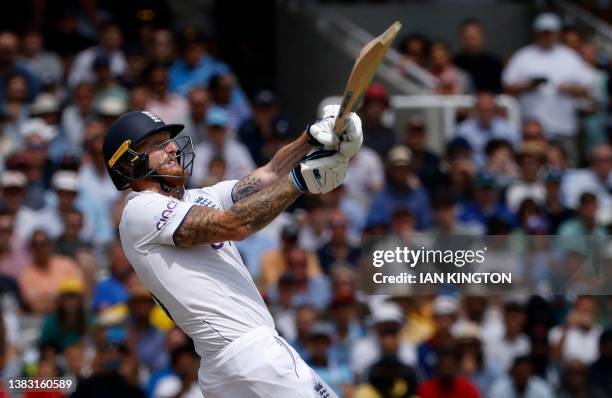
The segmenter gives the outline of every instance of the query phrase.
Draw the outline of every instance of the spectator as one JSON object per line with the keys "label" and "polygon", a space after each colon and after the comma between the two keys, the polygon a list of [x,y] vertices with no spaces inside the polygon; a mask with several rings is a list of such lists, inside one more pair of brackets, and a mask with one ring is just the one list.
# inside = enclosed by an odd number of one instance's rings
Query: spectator
{"label": "spectator", "polygon": [[589,368],[588,377],[588,381],[591,393],[595,396],[612,396],[612,386],[609,382],[610,380],[609,375],[612,374],[612,329],[608,329],[600,335],[599,342],[599,357]]}
{"label": "spectator", "polygon": [[355,391],[354,398],[382,398],[386,397],[399,398],[416,396],[418,381],[417,372],[411,367],[406,365],[400,361],[396,355],[385,355],[371,366],[368,372],[368,383],[359,385]]}
{"label": "spectator", "polygon": [[15,233],[14,226],[15,216],[6,211],[0,210],[0,275],[16,278],[21,272],[30,262],[30,257],[24,243]]}
{"label": "spectator", "polygon": [[231,72],[228,66],[215,58],[208,53],[206,44],[203,35],[193,32],[189,32],[184,35],[183,40],[181,44],[182,58],[174,62],[169,70],[170,90],[185,96],[195,87],[200,86],[208,86],[213,76],[220,74],[227,74]]}
{"label": "spectator", "polygon": [[[323,275],[312,276],[308,274],[307,270],[308,264],[308,252],[298,247],[294,247],[287,252],[287,272],[292,275],[295,283],[295,290],[293,293],[293,306],[297,306],[306,304],[311,305],[321,311],[326,307],[330,300],[331,291],[327,277]],[[274,302],[278,296],[278,288],[275,287],[269,291],[269,297]]]}
{"label": "spectator", "polygon": [[5,88],[9,77],[13,75],[19,75],[24,77],[27,84],[27,99],[28,101],[38,94],[39,88],[39,82],[35,75],[28,69],[20,64],[17,59],[19,44],[19,38],[14,32],[6,31],[0,31],[0,104],[6,101],[6,93]]}
{"label": "spectator", "polygon": [[513,147],[509,141],[502,139],[491,139],[485,147],[486,161],[484,169],[495,176],[496,183],[501,189],[505,189],[512,184],[515,180],[519,178],[519,168],[516,162]]}
{"label": "spectator", "polygon": [[[335,359],[341,364],[350,364],[350,352],[353,345],[357,340],[365,336],[365,331],[359,319],[358,303],[352,288],[345,289],[338,289],[337,283],[334,289],[334,296],[329,306],[331,320],[334,328],[332,335],[332,340],[333,344],[332,349]],[[346,272],[352,272],[349,268]]]}
{"label": "spectator", "polygon": [[467,19],[461,23],[459,28],[460,40],[460,51],[453,59],[454,64],[469,74],[474,85],[474,89],[478,92],[482,91],[495,93],[497,94],[501,92],[501,75],[503,67],[501,60],[498,56],[488,52],[484,49],[485,43],[485,38],[483,26],[481,22],[475,19]]}
{"label": "spectator", "polygon": [[558,393],[557,397],[562,398],[589,398],[588,371],[588,367],[579,361],[572,361],[565,366],[562,377],[562,383],[560,391]]}
{"label": "spectator", "polygon": [[515,359],[510,370],[510,377],[502,379],[495,383],[489,393],[489,397],[510,398],[520,396],[526,398],[553,398],[553,394],[549,385],[538,377],[534,376],[532,366],[529,357],[522,356]]}
{"label": "spectator", "polygon": [[332,343],[333,327],[326,323],[320,322],[313,325],[310,331],[306,361],[317,374],[327,383],[333,391],[337,392],[343,396],[350,396],[352,392],[352,375],[347,363],[341,363],[333,356]]}
{"label": "spectator", "polygon": [[579,296],[576,300],[572,309],[567,315],[563,324],[552,329],[549,334],[549,339],[553,348],[553,357],[557,360],[566,363],[576,360],[589,365],[597,360],[599,351],[599,340],[603,330],[596,322],[598,313],[597,302],[593,296]]}
{"label": "spectator", "polygon": [[133,47],[126,50],[126,60],[127,64],[125,73],[118,78],[119,83],[124,87],[130,90],[142,83],[143,75],[147,65],[147,59],[143,50],[137,47]]}
{"label": "spectator", "polygon": [[119,242],[113,242],[109,250],[110,254],[110,273],[109,277],[97,283],[94,289],[92,307],[97,311],[120,304],[127,303],[128,297],[127,283],[134,272],[127,259]]}
{"label": "spectator", "polygon": [[82,255],[93,256],[91,242],[84,240],[80,237],[80,233],[83,228],[84,222],[83,214],[76,208],[69,208],[61,215],[62,230],[62,234],[56,239],[55,246],[57,253],[77,259]]}
{"label": "spectator", "polygon": [[174,349],[171,353],[171,362],[174,373],[166,376],[160,379],[152,395],[155,398],[202,398],[202,393],[198,383],[198,378],[199,358],[194,348],[192,342],[188,344]]}
{"label": "spectator", "polygon": [[94,105],[94,109],[99,109],[102,102],[109,97],[113,97],[125,103],[128,102],[129,95],[127,90],[119,84],[117,78],[113,74],[111,70],[111,60],[109,56],[105,54],[100,54],[95,57],[92,65],[92,69],[94,74],[94,88],[95,92]]}
{"label": "spectator", "polygon": [[389,150],[392,148],[396,141],[396,132],[385,126],[383,120],[383,113],[389,109],[390,102],[388,90],[382,84],[374,83],[369,86],[364,95],[363,102],[359,114],[362,119],[364,135],[364,146],[372,149],[377,153],[379,157],[384,158]]}
{"label": "spectator", "polygon": [[561,189],[561,183],[563,176],[562,172],[555,169],[546,169],[543,174],[544,187],[546,192],[545,200],[543,206],[546,219],[548,220],[551,234],[556,234],[560,225],[574,216],[575,212],[566,207],[561,201],[561,197],[560,193]]}
{"label": "spectator", "polygon": [[419,184],[418,179],[411,169],[411,164],[412,154],[409,148],[402,146],[396,146],[390,150],[387,159],[387,182],[383,190],[376,194],[372,200],[370,214],[377,213],[387,224],[395,207],[403,206],[410,211],[413,215],[416,221],[415,225],[417,230],[423,230],[429,227],[431,223],[431,213],[428,200],[428,196],[426,192]]}
{"label": "spectator", "polygon": [[545,156],[544,148],[535,143],[528,143],[522,146],[521,151],[517,154],[517,158],[520,169],[520,178],[510,185],[506,193],[506,200],[509,208],[512,212],[516,212],[523,201],[528,198],[533,199],[539,206],[543,203],[546,196],[546,192],[539,173],[540,169],[544,162]]}
{"label": "spectator", "polygon": [[63,353],[66,348],[81,341],[86,335],[90,326],[94,321],[86,309],[85,294],[85,287],[82,281],[78,279],[66,279],[61,284],[59,288],[57,300],[57,305],[53,313],[47,315],[42,325],[40,341],[41,345],[51,345],[58,348],[58,353]]}
{"label": "spectator", "polygon": [[607,231],[597,220],[596,216],[598,208],[598,200],[596,196],[589,192],[584,192],[580,198],[580,204],[576,212],[576,217],[569,219],[560,225],[558,229],[558,247],[584,255],[590,253],[594,248],[601,249],[596,245],[601,245],[607,238]]}
{"label": "spectator", "polygon": [[437,155],[427,149],[428,130],[425,121],[421,115],[412,115],[409,119],[404,132],[404,142],[410,149],[412,153],[412,169],[416,171],[421,183],[430,193],[434,191],[435,187],[439,185],[441,181],[440,161]]}
{"label": "spectator", "polygon": [[418,354],[419,366],[426,378],[433,377],[439,362],[438,353],[453,348],[455,343],[455,339],[453,333],[453,328],[458,318],[459,304],[457,300],[453,297],[440,295],[433,300],[432,307],[432,314],[435,327],[435,332],[431,337],[419,345],[417,349]]}
{"label": "spectator", "polygon": [[[294,248],[298,247],[298,237],[299,229],[294,224],[290,224],[283,227],[280,235],[281,245],[278,249],[265,252],[262,256],[261,261],[262,268],[258,283],[260,290],[265,291],[276,284],[283,273],[287,271],[288,267],[288,256],[290,251]],[[306,261],[307,263],[307,274],[314,277],[321,274],[321,268],[316,253],[308,252]]]}
{"label": "spectator", "polygon": [[475,386],[467,379],[458,375],[458,361],[455,354],[450,349],[438,352],[438,358],[437,371],[434,377],[427,380],[418,387],[417,394],[420,398],[478,398],[481,396]]}
{"label": "spectator", "polygon": [[346,195],[360,205],[363,213],[367,214],[371,201],[372,196],[381,190],[384,184],[384,168],[381,160],[378,154],[372,149],[366,146],[363,146],[349,161],[349,165],[347,169],[347,176],[343,185]]}
{"label": "spectator", "polygon": [[211,103],[209,92],[204,88],[200,87],[194,87],[188,94],[189,110],[189,114],[185,121],[185,128],[182,133],[182,135],[190,137],[194,146],[196,146],[202,142],[207,141],[206,115]]}
{"label": "spectator", "polygon": [[24,33],[21,44],[21,55],[18,61],[27,68],[45,85],[62,82],[63,78],[63,69],[60,58],[54,52],[45,51],[44,46],[44,38],[41,31],[33,30],[29,30]]}
{"label": "spectator", "polygon": [[515,219],[514,215],[499,198],[499,194],[495,185],[495,178],[489,172],[481,172],[476,176],[474,190],[474,199],[461,206],[458,213],[458,220],[467,224],[471,224],[473,228],[478,228],[483,234],[486,229],[489,222],[495,219],[503,220],[511,225],[510,226],[514,225]]}
{"label": "spectator", "polygon": [[311,330],[313,326],[319,318],[319,312],[315,307],[306,304],[297,307],[295,317],[295,327],[296,335],[290,344],[298,353],[301,357],[305,357]]}
{"label": "spectator", "polygon": [[476,164],[480,167],[484,166],[485,160],[485,149],[488,142],[493,139],[503,139],[509,141],[516,149],[520,142],[519,133],[503,118],[497,115],[497,111],[495,101],[495,97],[490,92],[479,92],[476,96],[475,104],[473,109],[472,116],[460,123],[457,128],[454,136],[463,137],[468,141],[474,153]]}
{"label": "spectator", "polygon": [[168,65],[173,63],[176,57],[175,41],[172,32],[168,29],[163,28],[161,29],[157,29],[153,34],[151,46],[148,50],[147,57],[151,62],[155,64]]}
{"label": "spectator", "polygon": [[586,42],[578,49],[592,76],[590,88],[592,102],[588,102],[583,105],[583,113],[589,113],[583,120],[583,125],[585,136],[582,141],[583,146],[582,150],[587,154],[591,153],[594,147],[607,141],[606,131],[607,115],[609,97],[607,88],[609,78],[608,73],[597,66],[599,53],[593,42]]}
{"label": "spectator", "polygon": [[415,346],[401,341],[399,337],[399,333],[404,323],[404,318],[400,308],[396,304],[390,303],[384,303],[372,309],[372,314],[370,322],[371,329],[371,333],[364,337],[356,341],[352,348],[351,357],[351,369],[358,380],[364,380],[367,375],[367,370],[375,363],[386,355],[394,355],[405,365],[410,365],[416,363],[416,357]]}
{"label": "spectator", "polygon": [[324,273],[329,275],[333,266],[337,265],[344,264],[356,267],[361,253],[360,249],[349,241],[347,234],[347,219],[341,209],[331,210],[331,213],[328,217],[331,234],[330,241],[317,251]]}
{"label": "spectator", "polygon": [[87,82],[81,82],[74,86],[72,93],[72,99],[69,105],[63,111],[61,121],[61,125],[73,153],[80,155],[82,151],[84,136],[84,132],[86,123],[94,118],[94,109],[93,105],[95,92],[92,84]]}
{"label": "spectator", "polygon": [[[190,350],[193,351],[193,344],[190,340],[179,327],[175,326],[167,331],[165,342],[165,351],[171,354],[175,351],[180,351],[184,348],[191,345]],[[151,374],[147,384],[147,396],[151,397],[156,389],[159,382],[167,376],[176,376],[174,369],[172,367],[172,361],[166,367]],[[172,360],[172,355],[169,356]]]}
{"label": "spectator", "polygon": [[399,44],[398,49],[404,60],[411,62],[421,67],[425,67],[427,62],[427,55],[429,51],[429,42],[424,36],[418,33],[414,33],[405,37]]}
{"label": "spectator", "polygon": [[332,212],[335,210],[341,210],[346,218],[347,226],[347,238],[351,243],[356,244],[359,242],[362,235],[363,228],[365,224],[367,215],[362,205],[353,198],[346,195],[344,185],[340,185],[340,186],[320,197],[325,206]]}
{"label": "spectator", "polygon": [[81,81],[94,82],[93,64],[98,55],[104,54],[110,58],[110,67],[114,76],[121,76],[126,71],[127,63],[124,54],[121,49],[123,40],[122,33],[118,25],[111,20],[100,25],[99,30],[99,35],[100,39],[99,44],[82,51],[76,56],[68,77],[68,84],[73,87]]}
{"label": "spectator", "polygon": [[485,355],[477,326],[473,324],[464,324],[463,328],[455,332],[456,342],[457,357],[459,365],[459,373],[468,378],[471,383],[477,388],[481,396],[486,396],[494,382],[501,377],[504,373],[495,362],[488,359]]}
{"label": "spectator", "polygon": [[561,189],[561,193],[562,199],[565,205],[572,209],[576,209],[579,203],[579,199],[584,192],[591,192],[597,196],[599,206],[597,216],[597,221],[603,224],[609,224],[612,220],[612,199],[609,192],[612,188],[612,147],[607,144],[602,144],[595,147],[591,154],[591,167],[586,169],[578,169],[569,171],[564,174]]}
{"label": "spectator", "polygon": [[228,114],[229,128],[232,138],[235,138],[238,128],[246,121],[252,117],[252,112],[250,105],[246,96],[236,81],[235,76],[228,72],[214,74],[210,79],[208,87],[214,105],[224,109]]}
{"label": "spectator", "polygon": [[170,92],[169,85],[168,70],[164,65],[158,64],[153,64],[145,73],[147,80],[150,96],[149,100],[146,106],[146,110],[157,115],[163,120],[169,123],[180,123],[186,118],[189,112],[187,101],[180,95]]}
{"label": "spectator", "polygon": [[452,57],[450,49],[447,44],[441,41],[437,41],[431,44],[429,55],[430,63],[429,71],[438,79],[435,93],[442,95],[455,95],[462,94],[468,91],[468,79],[466,75],[452,63]]}
{"label": "spectator", "polygon": [[558,43],[559,32],[561,25],[559,17],[549,12],[538,16],[534,22],[534,43],[522,48],[512,57],[503,73],[503,80],[505,91],[512,95],[518,96],[523,116],[527,118],[536,118],[541,122],[548,138],[559,140],[573,160],[577,159],[577,145],[576,138],[579,127],[577,115],[578,99],[588,97],[589,74],[584,63],[574,51]]}
{"label": "spectator", "polygon": [[257,166],[261,166],[270,160],[277,149],[274,142],[276,137],[287,133],[288,128],[288,124],[287,120],[281,117],[278,101],[275,94],[269,90],[262,90],[255,95],[253,102],[253,116],[242,124],[238,131],[238,138],[248,149]]}
{"label": "spectator", "polygon": [[443,181],[445,186],[449,189],[450,193],[458,203],[463,203],[472,198],[472,182],[473,178],[476,173],[477,168],[473,160],[473,152],[469,142],[465,139],[460,137],[456,137],[449,142],[446,146],[445,160],[446,166],[446,177]]}
{"label": "spectator", "polygon": [[[471,235],[474,231],[467,225],[465,225],[457,220],[457,215],[458,207],[453,197],[447,192],[439,191],[432,202],[434,225],[431,232],[438,239],[447,239],[454,235]],[[448,244],[448,242],[439,241],[440,244]]]}
{"label": "spectator", "polygon": [[509,302],[504,305],[504,324],[503,329],[500,334],[487,337],[485,341],[485,353],[488,360],[497,365],[505,371],[509,370],[515,359],[521,356],[527,355],[530,351],[530,343],[528,338],[524,333],[526,319],[526,315],[524,306],[516,302]]}
{"label": "spectator", "polygon": [[583,38],[577,27],[573,26],[565,26],[562,30],[561,40],[564,45],[579,53],[581,47],[583,43]]}
{"label": "spectator", "polygon": [[191,185],[200,186],[204,179],[208,177],[207,172],[210,161],[215,155],[219,155],[224,159],[226,166],[226,172],[223,180],[241,179],[247,175],[255,169],[255,165],[246,147],[229,136],[229,131],[230,125],[229,116],[224,109],[218,107],[214,107],[207,110],[206,121],[208,140],[197,145],[194,150],[196,154],[192,177],[192,181]]}
{"label": "spectator", "polygon": [[55,301],[60,292],[60,288],[64,280],[69,279],[75,279],[83,281],[83,275],[78,265],[70,258],[58,255],[54,253],[52,243],[49,237],[44,231],[36,230],[32,235],[30,243],[30,247],[32,255],[32,263],[25,268],[18,278],[19,287],[22,295],[29,310],[35,314],[42,315],[49,313],[55,308]]}

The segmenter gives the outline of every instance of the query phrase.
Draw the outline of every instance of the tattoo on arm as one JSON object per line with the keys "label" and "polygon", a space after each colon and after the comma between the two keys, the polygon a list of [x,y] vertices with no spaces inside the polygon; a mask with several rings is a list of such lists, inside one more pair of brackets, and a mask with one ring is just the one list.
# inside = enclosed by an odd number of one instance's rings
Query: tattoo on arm
{"label": "tattoo on arm", "polygon": [[260,177],[259,179],[256,175],[250,174],[252,175],[248,175],[239,181],[233,188],[231,194],[233,202],[235,203],[245,198],[254,194],[262,189],[262,182]]}
{"label": "tattoo on arm", "polygon": [[304,132],[298,139],[280,149],[271,160],[270,164],[272,171],[281,177],[290,172],[292,168],[296,166],[299,161],[307,154],[312,147],[308,143],[306,134]]}
{"label": "tattoo on arm", "polygon": [[174,233],[175,246],[184,247],[201,244],[240,240],[264,227],[275,218],[300,195],[288,175],[275,183],[275,184],[237,202],[229,209],[224,212],[215,209],[202,206],[193,206],[185,217],[182,223]]}

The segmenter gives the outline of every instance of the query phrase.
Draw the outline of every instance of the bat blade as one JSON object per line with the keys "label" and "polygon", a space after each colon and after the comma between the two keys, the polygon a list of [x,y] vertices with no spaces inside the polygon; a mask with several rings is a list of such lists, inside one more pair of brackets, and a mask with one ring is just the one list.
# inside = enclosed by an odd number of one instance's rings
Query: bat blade
{"label": "bat blade", "polygon": [[334,133],[339,134],[343,131],[347,116],[358,107],[362,97],[374,76],[382,59],[402,26],[400,22],[396,21],[382,34],[365,45],[361,50],[355,62],[347,83],[338,114],[335,121],[334,128]]}

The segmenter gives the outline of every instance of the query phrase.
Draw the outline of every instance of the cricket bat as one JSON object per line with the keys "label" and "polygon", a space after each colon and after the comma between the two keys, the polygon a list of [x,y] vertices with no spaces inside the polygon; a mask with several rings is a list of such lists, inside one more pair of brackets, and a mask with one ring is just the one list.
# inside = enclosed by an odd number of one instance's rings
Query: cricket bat
{"label": "cricket bat", "polygon": [[378,67],[386,52],[397,35],[402,25],[399,21],[396,21],[382,34],[365,45],[361,50],[355,62],[346,86],[338,114],[337,115],[334,126],[334,132],[339,135],[344,129],[346,119],[350,113],[356,110]]}

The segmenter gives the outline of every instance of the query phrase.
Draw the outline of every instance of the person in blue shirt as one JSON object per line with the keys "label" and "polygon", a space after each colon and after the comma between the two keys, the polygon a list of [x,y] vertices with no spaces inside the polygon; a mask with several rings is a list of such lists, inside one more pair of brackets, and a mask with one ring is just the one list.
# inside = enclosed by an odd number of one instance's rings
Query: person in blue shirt
{"label": "person in blue shirt", "polygon": [[405,208],[415,217],[415,226],[417,230],[423,230],[430,227],[432,220],[432,215],[428,196],[415,173],[412,171],[411,162],[412,154],[409,148],[405,146],[395,146],[389,152],[387,156],[387,181],[385,187],[374,196],[371,205],[369,218],[374,218],[372,214],[377,213],[377,218],[388,224],[395,209],[399,207]]}
{"label": "person in blue shirt", "polygon": [[172,64],[169,70],[169,85],[170,91],[186,96],[193,87],[200,86],[208,86],[210,80],[214,75],[231,73],[230,69],[226,64],[207,54],[205,40],[203,36],[199,34],[187,34],[183,39],[181,44],[183,57]]}
{"label": "person in blue shirt", "polygon": [[127,303],[129,296],[127,288],[127,282],[133,271],[127,259],[119,242],[114,242],[110,249],[110,269],[111,275],[107,278],[97,283],[94,289],[92,307],[97,311],[119,304]]}

